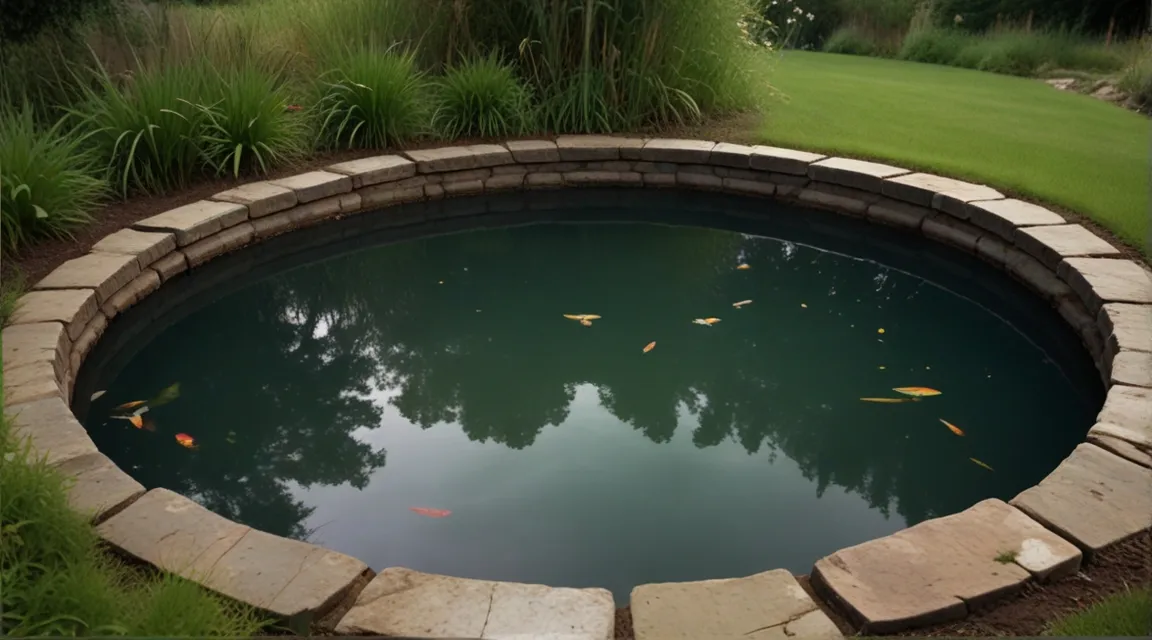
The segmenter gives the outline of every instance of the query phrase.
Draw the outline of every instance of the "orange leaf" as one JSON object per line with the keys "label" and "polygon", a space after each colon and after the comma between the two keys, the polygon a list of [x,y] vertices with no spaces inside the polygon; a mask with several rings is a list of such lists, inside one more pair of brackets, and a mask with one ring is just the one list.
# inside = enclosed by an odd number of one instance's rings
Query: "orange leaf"
{"label": "orange leaf", "polygon": [[643,352],[646,353],[650,352],[656,346],[656,342],[654,341],[652,342],[651,342],[643,348]]}

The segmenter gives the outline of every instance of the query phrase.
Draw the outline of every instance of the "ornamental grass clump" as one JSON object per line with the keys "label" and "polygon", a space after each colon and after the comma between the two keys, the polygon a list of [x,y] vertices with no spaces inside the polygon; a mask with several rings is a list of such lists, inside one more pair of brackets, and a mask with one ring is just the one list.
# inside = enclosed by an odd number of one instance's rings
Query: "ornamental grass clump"
{"label": "ornamental grass clump", "polygon": [[488,56],[472,58],[450,69],[433,83],[434,107],[431,122],[437,133],[447,139],[476,136],[489,137],[516,135],[530,129],[533,120],[532,107],[529,91],[516,75],[515,69],[492,53]]}
{"label": "ornamental grass clump", "polygon": [[414,53],[391,49],[381,51],[370,46],[349,51],[339,57],[336,67],[322,77],[318,85],[317,116],[319,123],[319,144],[323,146],[354,148],[383,148],[401,143],[425,132],[427,128],[427,111],[428,89],[424,74],[416,66]]}

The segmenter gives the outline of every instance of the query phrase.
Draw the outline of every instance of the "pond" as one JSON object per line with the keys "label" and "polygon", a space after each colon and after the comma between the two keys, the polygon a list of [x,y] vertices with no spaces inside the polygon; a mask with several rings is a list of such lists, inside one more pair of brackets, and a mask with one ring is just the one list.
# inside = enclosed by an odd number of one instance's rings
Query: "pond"
{"label": "pond", "polygon": [[[287,235],[218,260],[179,280],[115,320],[78,379],[75,407],[99,448],[145,486],[170,488],[227,517],[272,533],[300,538],[358,557],[377,570],[397,566],[464,577],[610,589],[622,605],[637,584],[739,576],[779,567],[805,574],[819,557],[992,497],[1007,499],[1046,476],[1081,439],[1104,399],[1099,377],[1072,330],[1041,299],[978,259],[917,237],[836,215],[758,200],[699,193],[580,190],[406,205],[405,212],[438,218],[418,227],[378,228],[388,211]],[[454,207],[525,208],[484,219],[448,218]],[[126,402],[148,400],[176,382],[180,390],[131,421],[141,408],[115,409]],[[926,386],[940,395],[914,396],[893,389]],[[587,323],[566,316],[599,315]]]}

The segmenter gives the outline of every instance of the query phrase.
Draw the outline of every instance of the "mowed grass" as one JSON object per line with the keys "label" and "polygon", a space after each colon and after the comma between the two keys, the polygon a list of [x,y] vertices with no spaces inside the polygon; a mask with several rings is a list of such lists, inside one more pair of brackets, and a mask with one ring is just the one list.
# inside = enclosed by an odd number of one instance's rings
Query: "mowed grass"
{"label": "mowed grass", "polygon": [[836,54],[784,51],[768,80],[784,97],[772,105],[760,133],[763,143],[887,161],[901,166],[978,181],[1085,214],[1151,256],[1149,235],[1149,183],[1150,121],[1143,116],[1087,96],[1058,91],[1040,81],[942,66]]}
{"label": "mowed grass", "polygon": [[1113,596],[1082,611],[1055,622],[1050,626],[1045,635],[1071,637],[1140,637],[1152,634],[1152,588],[1145,587]]}

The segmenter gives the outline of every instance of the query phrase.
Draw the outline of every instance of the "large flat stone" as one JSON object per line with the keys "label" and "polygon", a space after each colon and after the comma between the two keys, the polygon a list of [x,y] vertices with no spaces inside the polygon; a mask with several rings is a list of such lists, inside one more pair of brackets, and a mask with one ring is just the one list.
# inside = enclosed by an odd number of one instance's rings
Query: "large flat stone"
{"label": "large flat stone", "polygon": [[416,163],[397,155],[384,155],[349,161],[330,166],[326,169],[331,172],[349,176],[352,181],[353,188],[357,189],[367,186],[400,180],[414,176],[416,172]]}
{"label": "large flat stone", "polygon": [[1090,555],[1152,526],[1152,470],[1115,455],[1095,445],[1086,443],[1080,445],[1050,474],[1036,486],[1025,490],[1010,502],[1065,538],[1072,541]]}
{"label": "large flat stone", "polygon": [[95,291],[91,289],[63,289],[59,290],[33,291],[19,298],[16,308],[9,320],[10,324],[24,324],[44,322],[59,322],[65,325],[70,340],[77,339],[89,320],[93,317],[97,310]]}
{"label": "large flat stone", "polygon": [[417,572],[403,568],[390,568],[383,571],[362,591],[354,605],[335,628],[337,634],[364,634],[418,638],[549,638],[568,640],[610,640],[613,636],[615,607],[610,593],[603,589],[552,588],[547,586],[465,579]]}
{"label": "large flat stone", "polygon": [[721,142],[716,144],[712,150],[709,159],[710,164],[741,169],[750,169],[750,164],[751,156],[754,151],[754,147]]}
{"label": "large flat stone", "polygon": [[1060,264],[1058,275],[1068,283],[1091,311],[1096,312],[1103,303],[1120,302],[1152,304],[1152,276],[1135,262],[1127,260],[1100,258],[1068,258]]}
{"label": "large flat stone", "polygon": [[775,570],[740,578],[641,585],[632,590],[630,602],[635,640],[695,640],[707,638],[749,638],[757,640],[792,637],[819,639],[830,639],[842,637],[837,627],[818,607],[787,570]]}
{"label": "large flat stone", "polygon": [[251,241],[254,235],[254,226],[250,223],[244,223],[203,239],[183,249],[190,268],[198,266],[213,258],[241,247]]}
{"label": "large flat stone", "polygon": [[98,522],[113,514],[128,503],[142,495],[145,491],[144,487],[121,470],[105,456],[99,453],[92,453],[67,460],[58,466],[58,470],[72,480],[68,489],[69,504],[74,510],[87,516],[94,521]]}
{"label": "large flat stone", "polygon": [[751,168],[778,173],[801,176],[807,176],[810,164],[821,160],[827,157],[826,155],[770,146],[754,146],[750,163]]}
{"label": "large flat stone", "polygon": [[29,438],[35,455],[44,458],[49,465],[56,465],[80,456],[96,453],[97,450],[84,428],[76,419],[63,399],[56,397],[6,407],[6,412],[11,420],[12,433],[18,438]]}
{"label": "large flat stone", "polygon": [[5,406],[19,404],[47,398],[59,397],[64,399],[64,392],[52,362],[43,361],[22,366],[5,369],[3,377],[3,402]]}
{"label": "large flat stone", "polygon": [[352,179],[345,175],[323,171],[311,171],[293,176],[269,181],[269,184],[289,189],[295,192],[298,202],[302,204],[352,191]]}
{"label": "large flat stone", "polygon": [[139,230],[169,231],[174,233],[177,245],[181,247],[189,245],[221,230],[244,222],[248,217],[247,207],[240,204],[202,200],[167,211],[132,225]]}
{"label": "large flat stone", "polygon": [[832,157],[809,164],[808,175],[814,180],[880,193],[885,179],[909,173],[908,170],[883,164],[844,158]]}
{"label": "large flat stone", "polygon": [[101,312],[109,319],[126,310],[148,295],[157,290],[162,282],[158,273],[151,269],[146,269],[128,284],[110,297],[101,307]]}
{"label": "large flat stone", "polygon": [[708,162],[712,151],[717,143],[711,141],[672,139],[663,139],[657,138],[646,142],[640,152],[640,159],[649,162],[663,162],[704,164]]}
{"label": "large flat stone", "polygon": [[861,626],[864,633],[879,634],[963,618],[971,607],[977,607],[1016,591],[1029,579],[1058,579],[1078,571],[1082,554],[1073,546],[1001,500],[989,499],[953,516],[929,520],[892,535],[841,550],[816,562],[811,581],[818,590],[831,595],[833,602]]}
{"label": "large flat stone", "polygon": [[560,161],[560,155],[555,142],[546,140],[521,140],[517,141],[509,141],[506,145],[517,163],[543,163]]}
{"label": "large flat stone", "polygon": [[1122,304],[1104,304],[1097,316],[1097,321],[1102,334],[1108,337],[1108,341],[1114,352],[1125,351],[1152,352],[1152,305]]}
{"label": "large flat stone", "polygon": [[1065,224],[1064,218],[1048,209],[1026,202],[1014,199],[973,202],[962,210],[967,213],[966,218],[976,225],[990,231],[1008,240],[1013,240],[1018,227],[1045,225],[1058,225]]}
{"label": "large flat stone", "polygon": [[919,229],[927,217],[932,214],[931,210],[925,207],[888,199],[885,199],[868,207],[866,217],[871,220],[886,225],[911,229]]}
{"label": "large flat stone", "polygon": [[33,286],[33,290],[86,288],[95,290],[97,302],[102,304],[114,293],[127,284],[142,271],[135,256],[122,254],[90,253],[80,257],[66,261]]}
{"label": "large flat stone", "polygon": [[964,203],[973,201],[1003,198],[1002,194],[989,187],[925,173],[912,173],[889,178],[883,181],[881,192],[886,196],[926,207],[933,207],[935,198],[939,194],[947,195],[951,199]]}
{"label": "large flat stone", "polygon": [[1046,298],[1053,301],[1072,294],[1072,289],[1050,269],[1043,265],[1040,261],[1017,249],[1009,248],[1006,254],[1005,267],[1009,273],[1023,282],[1035,291]]}
{"label": "large flat stone", "polygon": [[1152,389],[1131,386],[1113,385],[1109,390],[1103,407],[1097,417],[1097,421],[1135,429],[1152,429]]}
{"label": "large flat stone", "polygon": [[135,255],[141,269],[149,266],[157,260],[175,250],[176,246],[174,234],[162,232],[144,232],[131,229],[122,229],[103,238],[92,247],[92,252]]}
{"label": "large flat stone", "polygon": [[154,270],[160,275],[162,283],[188,270],[187,260],[183,253],[177,251],[169,254],[159,259],[149,267]]}
{"label": "large flat stone", "polygon": [[556,142],[561,161],[566,162],[581,162],[626,159],[639,159],[639,154],[645,142],[641,139],[598,135],[563,135],[558,137]]}
{"label": "large flat stone", "polygon": [[938,213],[924,220],[920,228],[926,237],[948,244],[972,253],[976,252],[977,244],[985,234],[984,230],[949,214]]}
{"label": "large flat stone", "polygon": [[47,363],[52,365],[58,376],[62,378],[68,367],[68,357],[72,344],[62,323],[54,322],[12,325],[3,328],[1,340],[3,368],[5,372],[20,367],[40,363]]}
{"label": "large flat stone", "polygon": [[214,195],[213,200],[243,205],[247,207],[250,218],[257,218],[269,215],[295,206],[299,202],[295,190],[264,181],[245,184]]}
{"label": "large flat stone", "polygon": [[[1152,353],[1127,350],[1122,350],[1112,359],[1111,370],[1111,384],[1128,385],[1152,388]],[[1152,318],[1150,318],[1149,330],[1152,330]]]}
{"label": "large flat stone", "polygon": [[1148,468],[1152,468],[1152,424],[1133,427],[1126,427],[1104,422],[1093,425],[1088,434],[1088,442],[1096,445],[1119,456]]}
{"label": "large flat stone", "polygon": [[1069,257],[1106,256],[1120,254],[1117,249],[1080,225],[1070,224],[1019,228],[1015,233],[1014,243],[1023,250],[1038,259],[1048,267],[1055,271],[1062,260]]}
{"label": "large flat stone", "polygon": [[416,162],[418,173],[435,173],[464,170],[510,164],[514,161],[508,149],[499,145],[484,144],[480,145],[460,146],[408,151],[404,155]]}
{"label": "large flat stone", "polygon": [[78,373],[84,358],[102,335],[108,324],[108,318],[102,313],[98,313],[87,325],[79,338],[73,343],[70,355],[68,359],[68,369],[73,379]]}

